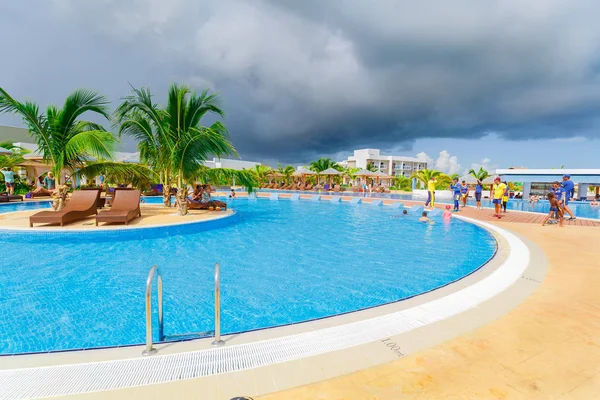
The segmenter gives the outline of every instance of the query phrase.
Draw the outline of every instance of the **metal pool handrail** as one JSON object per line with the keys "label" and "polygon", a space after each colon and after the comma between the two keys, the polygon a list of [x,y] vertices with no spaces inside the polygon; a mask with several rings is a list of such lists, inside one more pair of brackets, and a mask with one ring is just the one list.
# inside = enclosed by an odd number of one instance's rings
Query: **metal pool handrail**
{"label": "metal pool handrail", "polygon": [[212,345],[217,347],[225,344],[225,342],[220,339],[220,268],[219,263],[215,263],[215,271],[214,275],[215,283],[215,339],[212,343]]}
{"label": "metal pool handrail", "polygon": [[163,317],[162,294],[162,278],[157,266],[155,265],[150,270],[147,278],[145,295],[146,315],[146,347],[142,354],[144,356],[153,355],[158,351],[153,347],[152,326],[152,307],[151,303],[152,293],[152,285],[155,272],[157,273],[158,315],[159,341],[164,340]]}

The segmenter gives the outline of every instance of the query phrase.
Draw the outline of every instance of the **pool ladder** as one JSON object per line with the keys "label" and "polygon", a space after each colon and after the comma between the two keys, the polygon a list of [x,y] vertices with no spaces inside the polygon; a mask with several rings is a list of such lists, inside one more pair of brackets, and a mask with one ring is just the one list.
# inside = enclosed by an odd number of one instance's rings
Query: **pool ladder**
{"label": "pool ladder", "polygon": [[[147,279],[145,295],[146,317],[146,346],[142,354],[143,356],[154,355],[157,351],[153,346],[152,323],[152,290],[154,275],[157,274],[158,314],[159,341],[163,341],[165,337],[164,333],[163,318],[162,276],[156,265],[150,269]],[[216,347],[226,344],[220,337],[220,266],[216,262],[214,271],[215,289],[215,336],[212,345]]]}
{"label": "pool ladder", "polygon": [[155,264],[150,270],[147,278],[145,296],[146,320],[146,347],[142,354],[144,356],[153,355],[158,351],[153,346],[152,323],[152,306],[151,304],[153,279],[156,272],[157,276],[158,307],[159,342],[164,339],[163,315],[162,288],[162,277],[158,268]]}

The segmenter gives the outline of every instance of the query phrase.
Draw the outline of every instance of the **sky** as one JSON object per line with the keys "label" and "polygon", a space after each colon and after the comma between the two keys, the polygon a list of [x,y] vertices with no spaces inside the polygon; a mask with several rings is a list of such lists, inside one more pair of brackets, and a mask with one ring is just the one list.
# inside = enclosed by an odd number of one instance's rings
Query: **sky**
{"label": "sky", "polygon": [[[323,156],[343,160],[356,148],[379,148],[382,153],[415,156],[432,161],[434,167],[451,173],[479,166],[493,167],[525,166],[533,168],[598,168],[600,111],[600,2],[594,0],[457,0],[451,1],[365,0],[169,0],[33,0],[0,2],[0,34],[3,40],[0,50],[0,86],[18,100],[34,100],[42,106],[61,103],[71,90],[83,87],[99,91],[116,106],[132,86],[148,86],[161,104],[171,82],[185,83],[195,90],[208,89],[219,92],[231,139],[243,160],[300,164]],[[0,114],[0,124],[21,125],[19,118]],[[126,138],[124,148],[133,152],[135,145]]]}

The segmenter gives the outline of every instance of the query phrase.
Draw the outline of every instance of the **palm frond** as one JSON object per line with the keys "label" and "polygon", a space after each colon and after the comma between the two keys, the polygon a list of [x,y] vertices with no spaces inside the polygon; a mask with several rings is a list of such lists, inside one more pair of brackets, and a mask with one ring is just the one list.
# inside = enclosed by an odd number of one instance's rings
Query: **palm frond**
{"label": "palm frond", "polygon": [[223,168],[210,168],[203,166],[197,172],[195,179],[202,182],[217,182],[225,180],[230,181],[235,178],[236,184],[240,185],[245,187],[249,193],[253,192],[258,185],[257,181],[253,173],[247,170],[238,170]]}
{"label": "palm frond", "polygon": [[89,156],[101,159],[112,159],[113,154],[116,141],[112,133],[102,130],[91,130],[89,131],[80,131],[70,138],[65,147],[64,151],[66,158],[74,160],[82,157]]}
{"label": "palm frond", "polygon": [[105,97],[92,90],[86,89],[77,89],[67,97],[61,110],[60,111],[59,122],[62,128],[62,129],[69,130],[72,124],[74,124],[81,115],[89,111],[95,113],[100,114],[108,120],[110,120],[110,115],[108,107],[109,103]]}
{"label": "palm frond", "polygon": [[157,178],[156,174],[146,166],[138,164],[123,163],[117,162],[108,161],[104,162],[100,162],[90,163],[77,171],[77,174],[88,179],[93,179],[98,176],[103,175],[110,181],[117,182],[131,182],[134,186],[139,187],[146,186],[154,182]]}

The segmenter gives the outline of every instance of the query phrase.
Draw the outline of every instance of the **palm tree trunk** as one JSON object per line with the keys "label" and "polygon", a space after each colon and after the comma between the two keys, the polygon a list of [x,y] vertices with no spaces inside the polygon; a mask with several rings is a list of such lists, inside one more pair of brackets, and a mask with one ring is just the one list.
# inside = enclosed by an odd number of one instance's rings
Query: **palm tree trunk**
{"label": "palm tree trunk", "polygon": [[182,172],[180,170],[178,181],[178,189],[176,199],[177,204],[180,215],[184,216],[188,214],[187,201],[187,187],[184,187],[183,181],[181,177]]}
{"label": "palm tree trunk", "polygon": [[168,184],[163,184],[163,205],[166,207],[171,207],[171,186]]}

